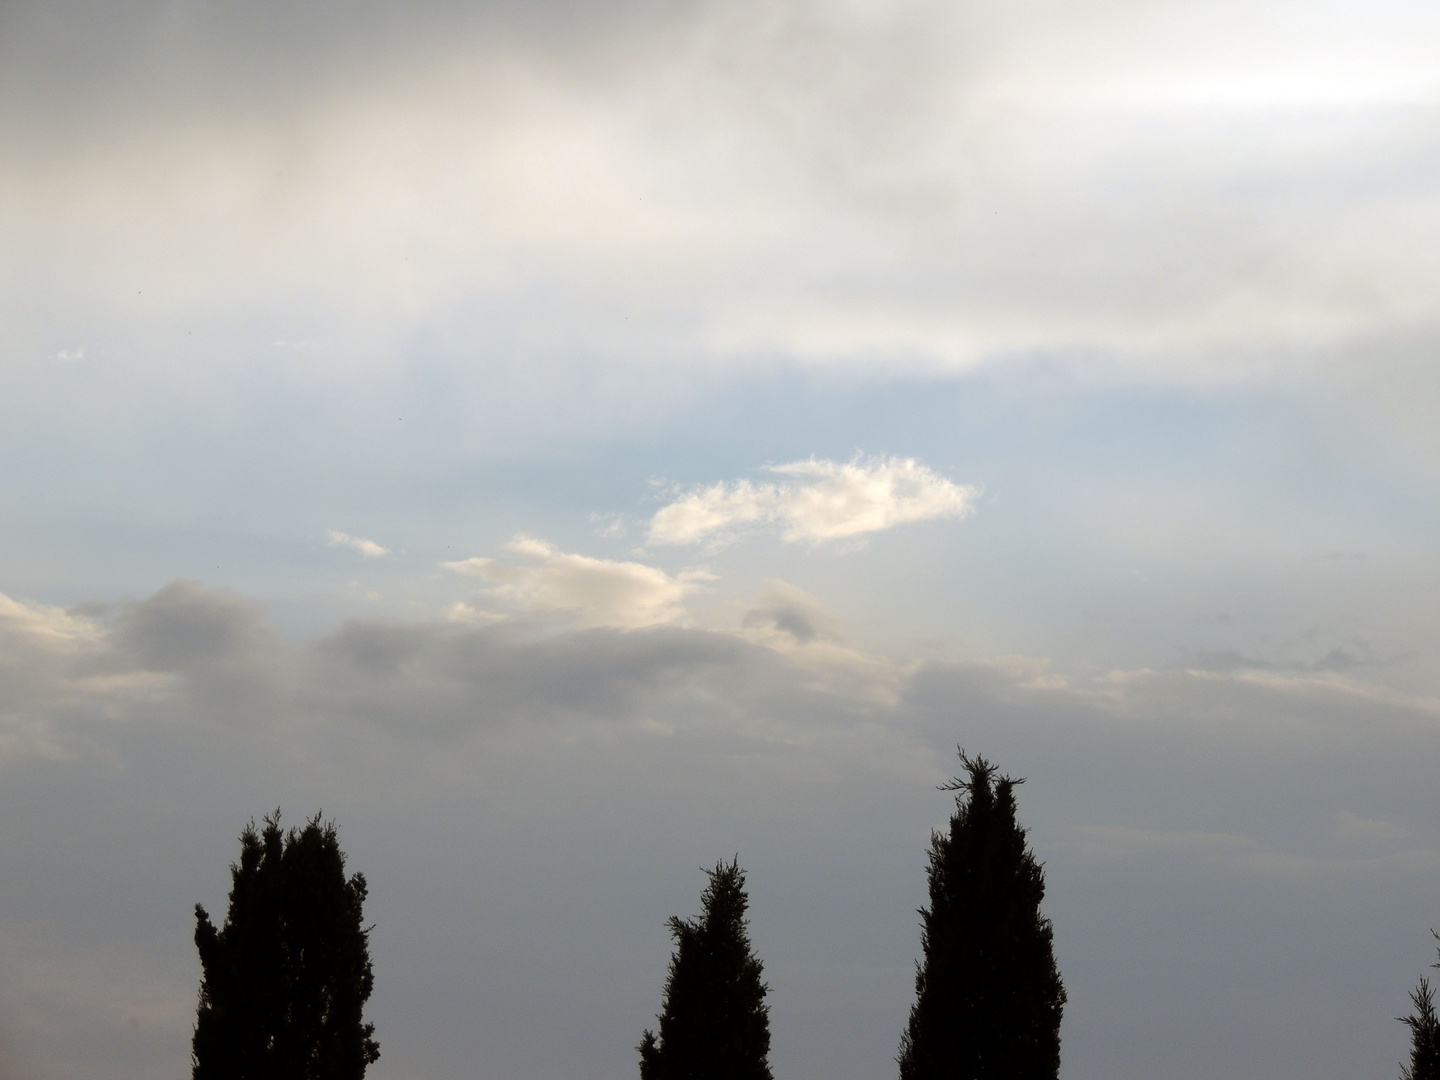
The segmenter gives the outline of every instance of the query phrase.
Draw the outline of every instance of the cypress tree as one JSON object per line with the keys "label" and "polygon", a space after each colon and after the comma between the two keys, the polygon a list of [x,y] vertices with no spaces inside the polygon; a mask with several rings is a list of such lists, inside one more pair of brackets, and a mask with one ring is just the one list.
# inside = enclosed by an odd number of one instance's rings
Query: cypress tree
{"label": "cypress tree", "polygon": [[1026,844],[1026,832],[1016,821],[1015,787],[1024,781],[1001,775],[982,757],[971,757],[959,751],[964,774],[942,787],[958,793],[947,836],[933,832],[929,864],[929,909],[921,909],[923,962],[917,966],[916,998],[897,1058],[901,1080],[1056,1080],[1059,1066],[1059,1031],[1066,994],[1054,961],[1052,925],[1039,911],[1044,892],[1043,870]]}
{"label": "cypress tree", "polygon": [[203,972],[192,1048],[193,1080],[359,1080],[380,1054],[370,1025],[361,1016],[374,984],[361,908],[368,892],[363,874],[346,879],[335,827],[316,816],[302,829],[283,834],[277,810],[257,833],[253,820],[241,834],[241,860],[231,866],[232,886],[225,924],[217,931],[203,907],[197,904],[195,937]]}
{"label": "cypress tree", "polygon": [[703,914],[697,921],[672,917],[668,923],[676,944],[666,979],[658,1034],[646,1029],[639,1047],[641,1080],[773,1080],[767,1059],[769,1046],[768,1007],[763,1003],[768,987],[761,981],[762,965],[753,954],[747,932],[745,878],[735,859],[731,864],[718,863],[714,871],[706,871],[710,881],[702,896]]}
{"label": "cypress tree", "polygon": [[[1411,1061],[1409,1067],[1401,1067],[1401,1080],[1440,1080],[1440,1019],[1437,1014],[1434,1002],[1434,992],[1427,978],[1422,977],[1417,987],[1410,995],[1415,1011],[1409,1016],[1400,1019],[1411,1029]],[[1440,969],[1440,962],[1431,966]]]}

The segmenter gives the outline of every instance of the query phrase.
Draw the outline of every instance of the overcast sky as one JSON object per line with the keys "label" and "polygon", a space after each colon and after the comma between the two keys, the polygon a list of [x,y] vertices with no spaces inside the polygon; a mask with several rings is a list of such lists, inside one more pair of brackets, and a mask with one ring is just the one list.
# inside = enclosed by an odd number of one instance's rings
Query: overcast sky
{"label": "overcast sky", "polygon": [[1065,1080],[1342,1080],[1398,1074],[1409,991],[1434,958],[1440,882],[1440,6],[1415,2],[938,2],[298,0],[0,0],[0,1080],[130,1080],[186,1076],[197,985],[192,905],[222,913],[240,828],[278,805],[292,824],[323,808],[370,888],[380,1080],[628,1080],[660,1000],[672,916],[696,913],[705,867],[736,854],[749,873],[753,940],[767,968],[776,1080],[888,1077],[912,995],[928,831],[947,819],[957,743],[1026,778],[1019,807],[1045,869],[1059,965],[1071,996],[1061,1036]]}

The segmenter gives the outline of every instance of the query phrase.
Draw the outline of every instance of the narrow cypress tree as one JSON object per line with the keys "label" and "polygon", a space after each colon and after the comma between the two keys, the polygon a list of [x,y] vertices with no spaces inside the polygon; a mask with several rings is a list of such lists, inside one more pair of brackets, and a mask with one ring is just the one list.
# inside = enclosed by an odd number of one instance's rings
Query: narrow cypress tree
{"label": "narrow cypress tree", "polygon": [[983,757],[970,758],[962,749],[959,757],[966,776],[943,786],[958,793],[948,835],[932,834],[929,870],[929,908],[921,911],[923,963],[917,966],[916,998],[897,1058],[901,1080],[1056,1080],[1059,1066],[1059,1029],[1066,996],[1052,953],[1053,926],[1039,912],[1044,893],[1043,869],[1026,845],[1026,831],[1017,824],[1014,788],[1023,781],[1000,775]]}
{"label": "narrow cypress tree", "polygon": [[258,833],[253,822],[242,832],[240,862],[231,866],[232,884],[225,926],[217,931],[203,907],[197,904],[195,937],[203,972],[192,1050],[193,1080],[359,1080],[379,1055],[373,1024],[363,1023],[362,1012],[374,984],[362,908],[368,889],[362,874],[346,879],[335,827],[316,816],[302,829],[283,834],[277,810]]}
{"label": "narrow cypress tree", "polygon": [[[1427,978],[1422,977],[1418,986],[1410,995],[1415,1011],[1411,1016],[1400,1018],[1411,1030],[1411,1061],[1408,1068],[1401,1066],[1401,1080],[1440,1080],[1440,1018],[1437,1014],[1434,1002],[1434,992]],[[1440,969],[1440,962],[1431,966]],[[1435,935],[1439,941],[1440,935]]]}
{"label": "narrow cypress tree", "polygon": [[672,917],[669,926],[676,943],[664,990],[663,1010],[659,1017],[659,1034],[646,1029],[639,1047],[641,1080],[773,1080],[767,1059],[769,1046],[768,1007],[762,1002],[769,988],[761,981],[762,963],[753,955],[747,932],[745,878],[735,859],[731,864],[718,863],[703,894],[703,914],[697,921]]}

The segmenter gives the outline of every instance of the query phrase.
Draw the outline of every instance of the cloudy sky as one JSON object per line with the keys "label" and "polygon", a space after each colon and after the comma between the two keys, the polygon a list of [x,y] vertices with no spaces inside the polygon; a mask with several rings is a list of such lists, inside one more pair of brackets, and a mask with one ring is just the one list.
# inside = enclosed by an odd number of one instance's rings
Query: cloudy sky
{"label": "cloudy sky", "polygon": [[1408,993],[1433,958],[1440,894],[1440,7],[1416,2],[831,0],[410,0],[0,0],[0,1080],[185,1077],[197,983],[192,906],[222,912],[239,829],[278,804],[292,823],[323,808],[371,889],[380,1080],[629,1080],[641,1031],[659,1008],[671,915],[696,912],[705,866],[737,853],[750,874],[753,937],[768,974],[777,1080],[887,1077],[911,997],[928,830],[946,820],[957,743],[1018,775],[1070,1000],[1061,1037],[1066,1080],[1332,1080],[1397,1074]]}

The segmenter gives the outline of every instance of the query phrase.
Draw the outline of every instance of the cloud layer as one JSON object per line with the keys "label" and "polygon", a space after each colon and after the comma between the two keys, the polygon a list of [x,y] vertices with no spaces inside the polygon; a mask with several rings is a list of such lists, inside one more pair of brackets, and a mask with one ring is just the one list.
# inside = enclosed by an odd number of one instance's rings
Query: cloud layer
{"label": "cloud layer", "polygon": [[815,459],[768,467],[766,471],[785,478],[779,483],[757,483],[747,480],[723,482],[684,493],[653,515],[648,536],[650,543],[678,545],[729,539],[746,530],[768,525],[779,525],[783,540],[815,543],[850,538],[920,521],[960,518],[972,511],[977,489],[952,482],[911,458],[856,458],[845,464]]}
{"label": "cloud layer", "polygon": [[[416,319],[445,322],[478,308],[499,333],[549,355],[580,347],[614,357],[785,355],[961,368],[1041,355],[1086,367],[1183,381],[1337,365],[1359,348],[1409,351],[1436,335],[1433,184],[1436,20],[1397,0],[1307,20],[1286,4],[1018,4],[1000,13],[928,0],[840,5],[753,0],[737,4],[627,5],[605,22],[575,4],[548,18],[491,3],[469,14],[436,2],[400,21],[382,5],[341,21],[269,6],[272,16],[140,4],[126,16],[87,3],[10,5],[1,201],[15,287],[64,293],[94,313],[93,332],[260,310],[276,325],[303,321],[332,348],[403,336]],[[77,343],[48,340],[55,328],[25,325],[13,331],[48,357]],[[113,344],[90,342],[86,356],[113,354]]]}
{"label": "cloud layer", "polygon": [[[636,720],[637,693],[671,693],[702,679],[707,697],[728,684],[742,697],[757,678],[771,682],[764,694],[819,691],[831,705],[799,710],[816,718],[848,699],[856,716],[871,714],[873,701],[889,700],[900,715],[945,712],[963,700],[986,700],[1143,723],[1198,723],[1228,730],[1263,715],[1272,734],[1293,725],[1346,742],[1349,718],[1362,716],[1383,728],[1427,730],[1440,718],[1440,701],[1332,672],[1278,674],[1262,669],[1116,671],[1097,678],[1071,678],[1032,658],[898,662],[847,642],[840,624],[809,595],[783,582],[769,582],[734,634],[659,626],[639,634],[621,632],[627,624],[535,637],[519,624],[472,627],[443,622],[351,621],[309,642],[287,645],[268,623],[261,607],[228,591],[177,580],[149,598],[82,613],[0,597],[0,646],[4,732],[19,752],[28,732],[96,733],[112,721],[169,715],[206,718],[325,715],[335,722],[392,716],[400,731],[419,731],[442,715],[444,728],[486,730],[551,710],[614,720]],[[817,656],[829,665],[852,664],[851,683],[814,681]],[[756,733],[783,715],[764,705],[743,726]],[[562,580],[569,557],[530,539],[536,559],[559,561]],[[740,718],[729,704],[714,715]]]}
{"label": "cloud layer", "polygon": [[[609,626],[629,629],[685,621],[684,601],[714,578],[704,570],[689,570],[672,575],[659,568],[631,561],[616,561],[563,552],[544,541],[521,534],[505,545],[507,550],[529,561],[516,564],[481,556],[443,563],[443,567],[463,576],[477,577],[489,585],[489,594],[523,612],[570,615],[586,626]],[[464,608],[456,614],[465,617]]]}

